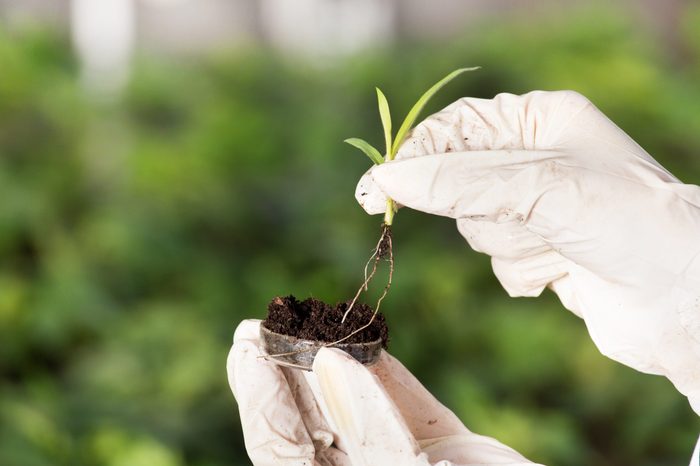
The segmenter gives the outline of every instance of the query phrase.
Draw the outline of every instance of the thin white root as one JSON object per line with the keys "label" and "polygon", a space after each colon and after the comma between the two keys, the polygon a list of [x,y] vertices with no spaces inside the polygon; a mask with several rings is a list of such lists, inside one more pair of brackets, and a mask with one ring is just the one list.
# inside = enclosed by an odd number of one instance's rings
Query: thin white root
{"label": "thin white root", "polygon": [[[356,293],[348,308],[341,319],[341,323],[343,325],[348,315],[353,308],[356,302],[363,291],[367,292],[369,283],[374,276],[376,272],[380,257],[379,251],[383,241],[387,233],[387,228],[383,228],[380,238],[364,268],[365,280]],[[367,273],[367,269],[371,261],[373,261],[373,267],[368,277]]]}
{"label": "thin white root", "polygon": [[[366,263],[364,269],[364,291],[367,292],[368,290],[368,284],[369,282],[367,270],[370,263],[377,256],[378,252],[378,248],[375,248],[372,254]],[[377,263],[377,261],[376,260],[375,263],[375,268]],[[376,272],[376,267],[375,269],[372,270]]]}

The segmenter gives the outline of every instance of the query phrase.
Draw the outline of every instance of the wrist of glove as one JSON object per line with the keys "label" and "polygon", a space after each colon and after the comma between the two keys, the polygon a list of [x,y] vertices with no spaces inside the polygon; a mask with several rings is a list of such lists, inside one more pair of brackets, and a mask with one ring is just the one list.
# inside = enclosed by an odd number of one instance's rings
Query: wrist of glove
{"label": "wrist of glove", "polygon": [[365,367],[338,349],[323,349],[317,354],[312,372],[284,368],[262,359],[258,344],[259,321],[249,320],[241,323],[236,331],[227,364],[230,385],[238,403],[247,451],[255,466],[275,465],[342,466],[378,465],[453,466],[481,465],[521,466],[533,464],[515,451],[493,439],[472,433],[458,419],[455,415],[436,400],[400,362],[385,352],[374,366]]}
{"label": "wrist of glove", "polygon": [[456,219],[459,231],[474,249],[491,255],[494,273],[510,296],[537,296],[548,286],[558,295],[564,306],[584,319],[593,340],[603,354],[643,372],[666,375],[700,413],[700,199],[700,187],[681,183],[582,96],[571,91],[535,92],[522,96],[502,94],[491,100],[463,98],[419,124],[402,146],[395,161],[374,167],[359,181],[356,199],[371,214],[383,212],[387,195],[403,206]]}

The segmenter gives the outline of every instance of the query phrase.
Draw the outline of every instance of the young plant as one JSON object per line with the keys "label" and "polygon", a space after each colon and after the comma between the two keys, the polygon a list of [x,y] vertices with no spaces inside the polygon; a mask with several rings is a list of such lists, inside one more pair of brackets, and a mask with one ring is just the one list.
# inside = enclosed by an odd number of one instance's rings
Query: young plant
{"label": "young plant", "polygon": [[[348,334],[336,341],[311,345],[305,344],[300,348],[279,349],[286,335],[275,334],[268,329],[263,339],[268,347],[266,357],[290,367],[309,369],[314,356],[319,347],[335,346],[348,340],[372,325],[379,311],[381,303],[386,296],[392,282],[394,266],[391,229],[396,211],[396,203],[391,199],[387,199],[386,210],[380,238],[364,268],[364,281],[344,313],[341,322],[343,324],[363,291],[367,291],[369,283],[375,275],[380,259],[386,259],[389,264],[388,280],[367,323],[355,329],[349,324]],[[392,135],[392,123],[388,101],[380,89],[376,88],[380,116],[383,128],[385,143],[385,151],[383,155],[369,143],[359,138],[349,138],[344,141],[359,149],[368,156],[375,165],[394,160],[399,148],[409,133],[421,112],[432,97],[444,86],[460,74],[477,69],[478,67],[457,69],[436,83],[421,96],[408,113],[395,135]],[[362,345],[363,351],[379,342],[364,342]],[[272,303],[278,306],[285,304],[280,297]],[[306,355],[302,358],[298,356],[305,353],[314,353],[310,356]],[[375,356],[379,355],[379,346],[376,346]],[[369,308],[364,307],[364,313]],[[296,362],[302,361],[303,365]]]}
{"label": "young plant", "polygon": [[[392,136],[392,121],[388,101],[380,89],[376,88],[379,112],[383,128],[386,149],[384,156],[374,147],[365,140],[358,138],[348,138],[345,142],[361,150],[374,164],[379,165],[385,162],[394,160],[395,155],[422,111],[430,99],[444,86],[462,73],[475,70],[480,67],[459,68],[450,73],[426,91],[413,106],[404,119],[395,136]],[[389,228],[393,223],[394,216],[396,212],[396,204],[390,197],[387,202],[384,220],[384,225]]]}
{"label": "young plant", "polygon": [[[385,152],[383,157],[379,151],[365,140],[357,138],[348,138],[345,142],[361,150],[376,166],[394,159],[398,151],[421,112],[432,97],[443,87],[462,73],[478,69],[478,67],[458,69],[450,73],[427,90],[412,107],[404,119],[395,136],[392,135],[392,121],[388,101],[380,89],[376,88],[379,112],[383,128],[385,143]],[[365,279],[345,313],[342,320],[343,323],[362,292],[367,291],[369,283],[374,276],[380,259],[386,259],[389,263],[389,272],[388,281],[375,307],[375,316],[391,285],[394,270],[392,237],[391,228],[397,208],[393,199],[387,198],[386,209],[380,238],[372,254],[365,267]],[[373,263],[372,268],[368,274],[369,263]],[[367,325],[372,323],[373,317]]]}

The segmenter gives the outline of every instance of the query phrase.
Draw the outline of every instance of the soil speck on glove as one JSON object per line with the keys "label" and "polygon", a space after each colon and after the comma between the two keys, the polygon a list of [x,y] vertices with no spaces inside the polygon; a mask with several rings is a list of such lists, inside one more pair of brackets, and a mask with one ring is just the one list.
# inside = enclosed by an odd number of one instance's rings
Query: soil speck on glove
{"label": "soil speck on glove", "polygon": [[[261,325],[274,332],[292,336],[303,339],[325,342],[333,342],[345,337],[350,333],[368,323],[371,319],[374,312],[372,308],[366,304],[356,303],[343,324],[340,323],[350,302],[341,302],[332,306],[314,298],[308,298],[303,301],[298,301],[293,295],[285,297],[275,297],[268,307],[268,315]],[[384,316],[379,312],[369,327],[354,335],[342,343],[367,343],[381,338],[383,347],[387,348],[388,336],[388,329]]]}

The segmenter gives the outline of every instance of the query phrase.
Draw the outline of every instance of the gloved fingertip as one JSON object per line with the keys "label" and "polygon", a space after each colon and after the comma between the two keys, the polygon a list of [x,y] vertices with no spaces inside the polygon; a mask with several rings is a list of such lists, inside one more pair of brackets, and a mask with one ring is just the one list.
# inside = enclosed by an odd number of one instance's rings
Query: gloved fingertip
{"label": "gloved fingertip", "polygon": [[436,175],[439,171],[442,159],[437,158],[433,155],[429,155],[412,159],[391,161],[375,167],[370,173],[374,182],[384,194],[398,203],[417,210],[441,214],[433,208],[431,194],[436,187],[441,188],[443,179],[436,185]]}
{"label": "gloved fingertip", "polygon": [[257,343],[249,339],[240,339],[233,344],[229,352],[227,363],[232,366],[245,360],[249,359],[249,354],[253,354],[253,357],[257,357],[259,354]]}
{"label": "gloved fingertip", "polygon": [[372,180],[383,185],[386,184],[386,177],[391,171],[392,162],[387,162],[380,165],[374,166],[367,174],[371,176]]}
{"label": "gloved fingertip", "polygon": [[235,396],[236,390],[236,384],[237,376],[243,369],[244,373],[252,364],[254,366],[258,361],[260,354],[257,343],[249,339],[240,339],[234,343],[229,352],[227,359],[227,371],[229,384]]}
{"label": "gloved fingertip", "polygon": [[356,199],[362,208],[370,215],[383,214],[386,209],[386,196],[379,188],[373,180],[370,174],[371,171],[369,171],[363,175],[357,185],[355,192]]}
{"label": "gloved fingertip", "polygon": [[402,165],[407,161],[395,161],[393,162],[388,162],[374,167],[370,172],[373,181],[379,188],[383,192],[393,198],[396,194],[398,183],[399,185],[405,170],[401,170]]}
{"label": "gloved fingertip", "polygon": [[357,365],[361,366],[362,365],[351,356],[342,350],[335,348],[321,348],[316,355],[312,366],[313,372],[319,373],[320,372],[325,372],[344,365]]}
{"label": "gloved fingertip", "polygon": [[251,340],[258,340],[259,338],[260,326],[261,320],[257,319],[246,319],[241,322],[237,327],[234,332],[233,341],[235,343],[240,340],[244,339]]}
{"label": "gloved fingertip", "polygon": [[492,268],[496,277],[499,281],[504,289],[510,297],[538,297],[545,288],[546,284],[538,283],[532,283],[522,278],[521,268],[514,266],[508,261],[501,261],[492,257]]}

